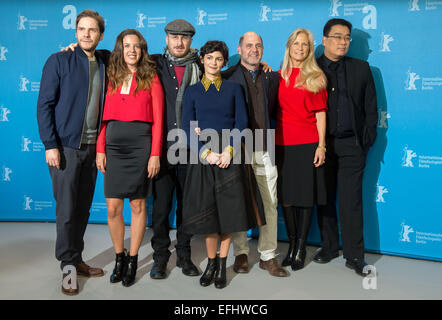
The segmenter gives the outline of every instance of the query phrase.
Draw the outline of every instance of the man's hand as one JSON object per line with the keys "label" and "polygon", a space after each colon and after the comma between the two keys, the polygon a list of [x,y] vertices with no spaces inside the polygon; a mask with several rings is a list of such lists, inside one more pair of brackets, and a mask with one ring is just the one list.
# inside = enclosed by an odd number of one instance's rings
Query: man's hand
{"label": "man's hand", "polygon": [[66,47],[60,50],[63,52],[68,51],[70,51],[68,50],[74,51],[75,49],[78,45],[78,43],[72,43]]}
{"label": "man's hand", "polygon": [[46,158],[46,163],[50,166],[55,167],[58,169],[60,169],[60,153],[57,147],[52,149],[50,149],[46,150],[45,154]]}
{"label": "man's hand", "polygon": [[104,174],[105,174],[106,170],[106,154],[104,153],[97,153],[96,156],[96,165],[98,170]]}
{"label": "man's hand", "polygon": [[148,174],[148,178],[151,179],[155,177],[158,173],[160,169],[160,157],[158,156],[151,156],[149,159],[147,169]]}

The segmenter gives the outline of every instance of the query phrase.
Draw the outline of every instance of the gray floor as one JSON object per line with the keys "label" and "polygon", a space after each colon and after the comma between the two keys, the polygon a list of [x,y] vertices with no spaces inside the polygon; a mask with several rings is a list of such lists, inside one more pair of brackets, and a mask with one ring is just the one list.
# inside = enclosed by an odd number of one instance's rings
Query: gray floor
{"label": "gray floor", "polygon": [[[153,262],[150,242],[152,230],[148,229],[139,254],[140,259],[136,283],[128,289],[119,284],[110,284],[109,277],[113,268],[114,252],[106,225],[89,225],[85,237],[86,248],[83,257],[90,265],[103,267],[105,271],[105,277],[92,279],[80,278],[80,295],[73,297],[67,297],[61,293],[61,274],[58,263],[54,257],[55,235],[55,223],[13,223],[1,222],[0,229],[0,299],[171,299],[175,300],[186,299],[369,299],[442,299],[442,263],[371,254],[366,254],[366,261],[375,266],[377,273],[376,283],[377,289],[367,290],[363,288],[363,279],[344,266],[345,262],[342,256],[325,265],[308,261],[307,265],[302,271],[290,272],[289,278],[278,278],[272,277],[258,266],[259,257],[256,252],[257,240],[250,239],[251,252],[249,256],[251,267],[249,274],[235,274],[232,269],[233,260],[232,249],[228,259],[228,286],[221,291],[213,286],[204,288],[199,285],[199,277],[188,277],[183,275],[180,269],[175,267],[176,256],[174,250],[168,265],[169,277],[164,280],[153,280],[148,276]],[[206,263],[203,237],[195,237],[192,242],[192,260],[203,270]],[[279,242],[280,261],[287,249],[287,243]],[[309,247],[308,257],[312,255],[318,247]],[[170,234],[175,240],[175,230]],[[129,242],[128,238],[125,244],[128,248]],[[127,237],[130,230],[126,228]]]}

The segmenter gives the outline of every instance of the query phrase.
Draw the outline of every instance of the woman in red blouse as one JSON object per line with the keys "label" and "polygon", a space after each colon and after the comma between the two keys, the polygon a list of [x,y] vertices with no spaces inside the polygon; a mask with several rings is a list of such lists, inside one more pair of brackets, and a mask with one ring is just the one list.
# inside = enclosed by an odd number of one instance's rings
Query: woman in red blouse
{"label": "woman in red blouse", "polygon": [[[146,225],[146,197],[152,194],[152,179],[159,171],[162,146],[163,120],[163,90],[155,69],[155,65],[148,55],[147,44],[144,38],[137,30],[126,29],[116,39],[115,47],[111,55],[107,72],[109,81],[101,127],[97,143],[97,167],[104,175],[104,191],[107,203],[108,224],[116,255],[116,262],[110,281],[114,283],[121,281],[124,286],[129,286],[134,283],[136,274],[139,248],[143,239]],[[123,215],[124,198],[130,198],[131,216],[131,236],[130,251],[127,257],[124,247],[124,235],[125,227]]]}
{"label": "woman in red blouse", "polygon": [[308,234],[313,206],[319,204],[325,204],[326,199],[325,178],[322,165],[325,161],[325,137],[327,104],[326,77],[317,64],[314,55],[314,42],[312,33],[305,29],[297,29],[290,36],[287,42],[282,68],[279,72],[280,80],[278,97],[280,107],[277,111],[277,119],[275,136],[276,150],[276,161],[278,169],[278,200],[283,209],[284,218],[290,243],[288,254],[281,265],[285,266],[290,265],[293,270],[303,269],[306,252],[306,241]]}

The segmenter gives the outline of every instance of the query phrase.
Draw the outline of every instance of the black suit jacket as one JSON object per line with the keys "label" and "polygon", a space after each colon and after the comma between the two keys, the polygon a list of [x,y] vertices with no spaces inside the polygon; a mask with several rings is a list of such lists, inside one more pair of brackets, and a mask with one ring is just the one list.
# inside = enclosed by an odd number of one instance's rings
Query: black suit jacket
{"label": "black suit jacket", "polygon": [[[373,78],[368,62],[350,57],[344,57],[348,95],[352,116],[352,124],[355,135],[360,146],[367,152],[370,147],[374,144],[376,138],[378,117],[376,92]],[[328,121],[336,121],[337,117],[337,112],[327,112]],[[324,54],[316,60],[319,66],[324,69]],[[327,90],[330,96],[331,88],[329,78]]]}
{"label": "black suit jacket", "polygon": [[[270,129],[272,126],[273,128],[271,118],[278,105],[278,96],[279,80],[279,76],[277,72],[263,72],[261,77],[262,81],[262,86],[264,90],[264,94],[266,113],[266,129]],[[247,107],[248,114],[249,120],[251,117],[251,112],[252,112],[249,100],[248,89],[246,80],[243,72],[241,68],[241,61],[236,65],[231,67],[227,70],[221,73],[222,77],[240,84],[242,90],[244,95]]]}

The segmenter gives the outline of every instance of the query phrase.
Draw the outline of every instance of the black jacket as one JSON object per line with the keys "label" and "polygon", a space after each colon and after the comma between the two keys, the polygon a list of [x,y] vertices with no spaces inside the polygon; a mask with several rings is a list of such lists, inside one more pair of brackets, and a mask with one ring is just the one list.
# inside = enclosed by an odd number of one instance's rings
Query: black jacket
{"label": "black jacket", "polygon": [[[352,122],[353,130],[357,139],[358,144],[367,152],[370,147],[374,144],[376,138],[378,117],[376,91],[374,82],[369,65],[366,61],[348,57],[343,57],[346,70],[346,78],[349,102],[352,114]],[[337,112],[327,112],[327,122],[336,121],[337,117]],[[319,67],[324,68],[324,57],[323,55],[317,59]],[[329,97],[338,91],[332,92],[329,85],[327,89]],[[328,84],[332,83],[329,79]]]}
{"label": "black jacket", "polygon": [[[269,129],[273,127],[271,119],[278,105],[278,96],[279,80],[279,76],[277,72],[263,72],[261,79],[262,79],[262,84],[264,91],[265,104],[266,112],[266,129]],[[222,77],[240,84],[246,101],[249,120],[251,117],[251,112],[253,112],[249,103],[249,97],[247,83],[243,72],[241,68],[241,61],[236,65],[231,67],[227,70],[222,72]]]}
{"label": "black jacket", "polygon": [[[170,130],[177,128],[176,109],[176,103],[177,95],[179,88],[177,77],[173,66],[168,60],[164,54],[154,54],[150,56],[156,63],[156,68],[158,76],[162,84],[164,91],[165,101],[164,126],[164,133],[163,135],[165,143],[162,145],[167,148],[175,142],[167,142],[167,135]],[[198,63],[201,69],[202,69],[201,65]]]}

